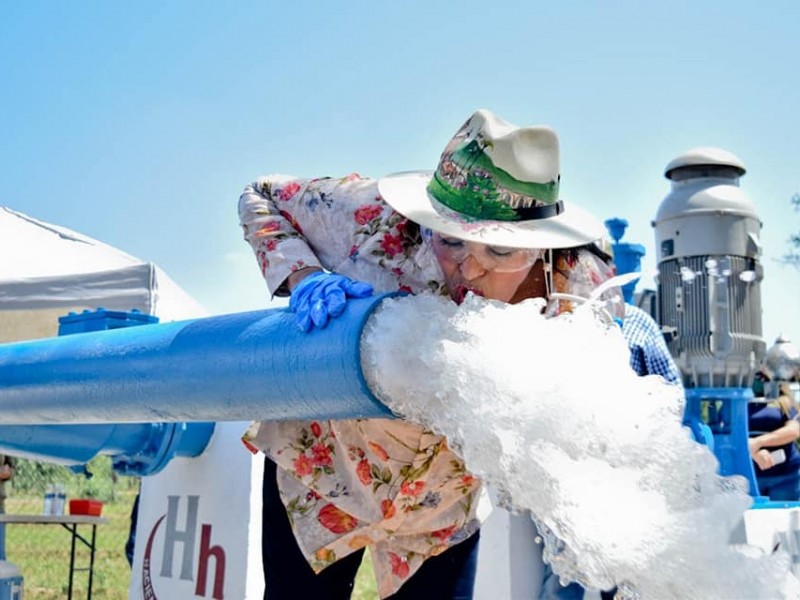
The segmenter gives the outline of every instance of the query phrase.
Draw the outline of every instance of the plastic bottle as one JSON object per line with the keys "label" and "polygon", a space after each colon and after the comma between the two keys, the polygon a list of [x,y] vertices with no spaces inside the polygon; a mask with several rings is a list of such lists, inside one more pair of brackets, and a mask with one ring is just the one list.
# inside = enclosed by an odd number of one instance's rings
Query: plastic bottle
{"label": "plastic bottle", "polygon": [[44,496],[44,500],[43,515],[51,515],[53,514],[55,495],[55,488],[54,484],[47,484]]}
{"label": "plastic bottle", "polygon": [[66,488],[64,484],[56,484],[55,489],[54,514],[60,516],[64,515],[65,511],[66,501]]}

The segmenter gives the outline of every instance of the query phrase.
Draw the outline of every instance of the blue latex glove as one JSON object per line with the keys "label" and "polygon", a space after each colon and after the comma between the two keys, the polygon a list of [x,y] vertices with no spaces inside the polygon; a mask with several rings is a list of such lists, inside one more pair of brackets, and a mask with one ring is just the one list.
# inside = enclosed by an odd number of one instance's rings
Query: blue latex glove
{"label": "blue latex glove", "polygon": [[292,291],[289,304],[290,310],[295,313],[298,326],[304,332],[310,331],[313,327],[324,328],[330,319],[340,316],[344,311],[348,298],[364,298],[372,295],[374,289],[370,284],[353,280],[347,277],[331,273],[318,272],[304,278]]}

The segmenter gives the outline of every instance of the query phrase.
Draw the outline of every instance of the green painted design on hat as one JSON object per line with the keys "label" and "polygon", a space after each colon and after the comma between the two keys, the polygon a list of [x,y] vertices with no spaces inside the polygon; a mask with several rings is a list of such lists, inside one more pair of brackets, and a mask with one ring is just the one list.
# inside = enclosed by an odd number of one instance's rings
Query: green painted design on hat
{"label": "green painted design on hat", "polygon": [[465,216],[478,220],[488,220],[515,221],[519,220],[519,215],[514,209],[497,199],[496,185],[491,177],[482,177],[473,173],[468,174],[465,187],[458,189],[454,188],[441,178],[437,171],[431,179],[427,187],[428,192],[441,203]]}
{"label": "green painted design on hat", "polygon": [[479,169],[490,173],[500,187],[512,192],[533,198],[545,204],[553,204],[558,201],[559,181],[552,181],[547,183],[529,182],[520,181],[495,164],[475,139],[456,149],[449,158],[452,162],[462,168],[472,170]]}

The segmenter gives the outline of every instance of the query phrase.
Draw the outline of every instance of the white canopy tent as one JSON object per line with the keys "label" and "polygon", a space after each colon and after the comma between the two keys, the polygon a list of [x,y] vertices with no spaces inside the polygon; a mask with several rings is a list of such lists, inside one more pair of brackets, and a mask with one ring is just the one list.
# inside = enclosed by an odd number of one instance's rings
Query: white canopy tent
{"label": "white canopy tent", "polygon": [[110,310],[136,310],[159,317],[161,322],[205,316],[209,313],[155,264],[142,261],[113,247],[73,231],[35,219],[6,207],[0,207],[0,342],[51,336],[57,332],[57,317],[70,311],[91,310],[101,307]]}

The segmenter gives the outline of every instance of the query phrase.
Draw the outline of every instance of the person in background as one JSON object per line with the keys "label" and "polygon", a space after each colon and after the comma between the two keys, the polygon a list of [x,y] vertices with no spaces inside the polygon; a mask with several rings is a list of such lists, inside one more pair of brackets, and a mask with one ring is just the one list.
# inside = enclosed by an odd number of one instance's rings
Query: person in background
{"label": "person in background", "polygon": [[800,501],[800,453],[795,442],[800,438],[800,424],[794,395],[789,383],[781,381],[778,385],[779,398],[763,402],[755,401],[748,404],[749,451],[753,461],[755,473],[760,495],[765,496],[774,501]]}
{"label": "person in background", "polygon": [[[0,514],[5,514],[5,502],[7,495],[6,482],[13,478],[15,468],[14,459],[8,455],[0,454]],[[0,522],[0,560],[5,560],[5,524]]]}
{"label": "person in background", "polygon": [[[471,116],[445,148],[436,171],[403,173],[376,180],[353,175],[340,179],[300,179],[284,176],[268,176],[247,187],[239,200],[240,222],[273,295],[287,296],[302,331],[313,331],[344,312],[348,299],[385,291],[430,292],[461,302],[470,293],[513,304],[534,297],[548,298],[554,287],[551,248],[578,246],[600,237],[604,227],[592,215],[558,198],[560,174],[558,140],[551,128],[515,126],[482,109]],[[479,533],[478,501],[481,484],[443,437],[409,422],[390,419],[254,423],[243,438],[248,448],[267,454],[264,482],[263,545],[266,597],[271,600],[296,597],[349,598],[364,546],[370,548],[381,598],[472,598]],[[562,288],[571,293],[573,282],[602,281],[606,268],[591,253],[577,250]],[[563,308],[559,302],[547,310],[557,312]]]}

